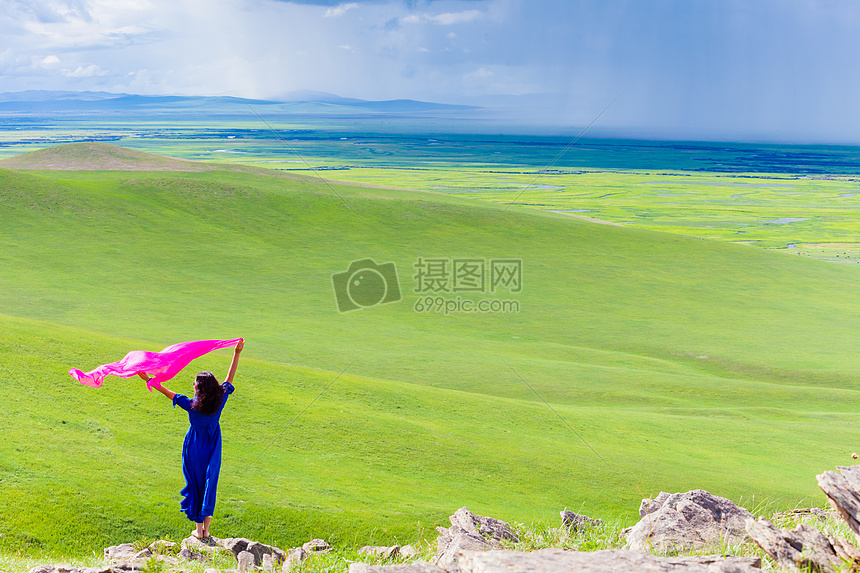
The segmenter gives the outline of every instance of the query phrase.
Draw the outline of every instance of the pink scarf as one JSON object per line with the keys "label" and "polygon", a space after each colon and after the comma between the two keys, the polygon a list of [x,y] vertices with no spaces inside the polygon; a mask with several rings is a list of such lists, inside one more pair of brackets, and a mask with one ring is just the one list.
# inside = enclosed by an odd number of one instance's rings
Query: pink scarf
{"label": "pink scarf", "polygon": [[96,388],[101,386],[106,375],[113,375],[125,378],[132,377],[141,371],[153,377],[146,385],[150,391],[162,383],[171,379],[193,360],[214,350],[236,345],[242,338],[227,340],[211,340],[184,342],[172,345],[159,352],[133,351],[128,353],[122,360],[100,366],[89,372],[85,373],[77,369],[70,369],[69,374],[83,384]]}

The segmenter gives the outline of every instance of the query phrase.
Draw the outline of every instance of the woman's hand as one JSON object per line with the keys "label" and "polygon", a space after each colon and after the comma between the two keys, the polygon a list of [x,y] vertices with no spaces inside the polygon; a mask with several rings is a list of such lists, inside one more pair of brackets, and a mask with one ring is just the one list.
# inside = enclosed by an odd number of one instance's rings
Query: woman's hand
{"label": "woman's hand", "polygon": [[232,383],[236,370],[238,362],[239,356],[244,347],[244,340],[242,339],[235,345],[234,355],[227,374],[225,381],[229,383]]}
{"label": "woman's hand", "polygon": [[[153,388],[172,400],[175,395],[175,393],[165,388],[159,383],[157,385],[153,386]],[[145,372],[139,372],[136,374],[148,383],[153,378],[148,376]]]}

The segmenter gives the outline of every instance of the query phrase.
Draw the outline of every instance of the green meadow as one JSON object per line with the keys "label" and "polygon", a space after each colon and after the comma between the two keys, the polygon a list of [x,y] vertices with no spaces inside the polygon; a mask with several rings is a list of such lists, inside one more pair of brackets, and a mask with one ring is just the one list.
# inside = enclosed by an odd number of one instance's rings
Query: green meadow
{"label": "green meadow", "polygon": [[[85,556],[109,544],[188,533],[190,524],[179,511],[180,449],[188,419],[138,380],[109,378],[99,390],[78,385],[66,372],[72,367],[88,370],[137,349],[157,350],[180,340],[245,337],[234,395],[223,417],[224,457],[213,535],[248,537],[287,548],[316,536],[346,546],[430,538],[459,506],[513,522],[555,523],[562,508],[632,525],[642,496],[702,488],[756,510],[823,504],[814,475],[849,462],[860,438],[860,267],[684,234],[661,226],[599,224],[554,211],[595,208],[578,214],[625,222],[624,209],[600,199],[610,186],[631,194],[637,175],[582,173],[549,205],[551,189],[528,189],[509,206],[512,190],[484,193],[448,180],[434,193],[399,188],[414,186],[404,179],[350,183],[287,172],[226,167],[203,172],[0,170],[0,401],[6,414],[0,420],[0,550]],[[494,292],[417,292],[420,263],[429,259],[521,260],[522,289],[499,288]],[[339,313],[331,276],[366,258],[396,265],[402,301]],[[771,181],[750,191],[760,203],[775,202],[773,218],[801,216],[786,206],[823,188],[835,198],[854,182],[791,180],[805,195],[784,196]],[[167,387],[188,392],[195,371],[225,372],[230,354],[222,352],[199,359]],[[843,217],[830,234],[797,235],[797,242],[844,241],[851,222],[842,202],[820,209]],[[445,307],[459,301],[515,301],[518,311],[471,313]],[[686,186],[730,200],[730,187],[705,184],[714,176],[698,174]],[[750,235],[775,246],[787,237],[764,233],[796,224],[750,225]],[[655,205],[656,188],[642,185],[641,200]]]}

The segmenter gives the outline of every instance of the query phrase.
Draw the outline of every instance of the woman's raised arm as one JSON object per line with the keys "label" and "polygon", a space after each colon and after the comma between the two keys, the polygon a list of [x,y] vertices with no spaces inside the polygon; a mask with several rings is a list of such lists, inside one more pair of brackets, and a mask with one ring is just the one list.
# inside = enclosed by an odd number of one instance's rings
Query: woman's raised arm
{"label": "woman's raised arm", "polygon": [[[160,384],[154,387],[157,390],[170,400],[172,400],[175,395],[175,393],[165,388]],[[152,379],[143,372],[138,372],[138,376],[140,376],[144,381],[148,382]]]}
{"label": "woman's raised arm", "polygon": [[237,344],[235,348],[234,353],[232,360],[225,382],[232,383],[237,367],[240,354],[244,347],[244,340],[240,340]]}

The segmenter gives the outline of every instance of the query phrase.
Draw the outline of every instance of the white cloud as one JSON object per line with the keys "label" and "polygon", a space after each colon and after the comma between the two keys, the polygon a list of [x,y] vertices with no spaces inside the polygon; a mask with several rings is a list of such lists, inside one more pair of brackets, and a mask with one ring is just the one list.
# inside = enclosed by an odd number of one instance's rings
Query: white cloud
{"label": "white cloud", "polygon": [[86,0],[46,1],[38,0],[27,4],[21,3],[18,10],[4,15],[15,19],[19,33],[33,41],[38,41],[43,47],[74,49],[114,46],[118,43],[129,43],[151,32],[157,11],[149,2],[141,0]]}
{"label": "white cloud", "polygon": [[92,64],[87,66],[79,66],[75,69],[70,71],[67,70],[63,72],[67,77],[78,78],[86,78],[107,75],[107,72],[103,70],[97,65]]}
{"label": "white cloud", "polygon": [[60,59],[55,55],[49,55],[42,59],[40,63],[44,66],[50,66],[55,65],[60,63]]}
{"label": "white cloud", "polygon": [[324,14],[325,18],[339,17],[343,15],[348,11],[352,9],[358,8],[358,4],[354,2],[350,3],[341,4],[337,6],[332,8],[328,8]]}
{"label": "white cloud", "polygon": [[494,72],[483,67],[481,67],[473,71],[464,73],[462,77],[463,79],[463,84],[472,91],[479,91],[484,90],[491,85],[491,79],[495,76]]}
{"label": "white cloud", "polygon": [[433,24],[445,26],[449,26],[457,24],[463,24],[475,21],[483,18],[486,14],[479,10],[472,9],[458,12],[448,12],[437,14],[426,14],[418,15],[413,13],[399,19],[401,24]]}
{"label": "white cloud", "polygon": [[476,20],[482,17],[484,13],[478,10],[465,10],[467,11],[455,12],[449,12],[431,16],[427,16],[427,19],[432,22],[442,25],[450,25],[466,23]]}
{"label": "white cloud", "polygon": [[352,52],[356,51],[355,50],[355,48],[354,48],[348,44],[341,44],[343,45],[339,45],[338,48],[344,50]]}

